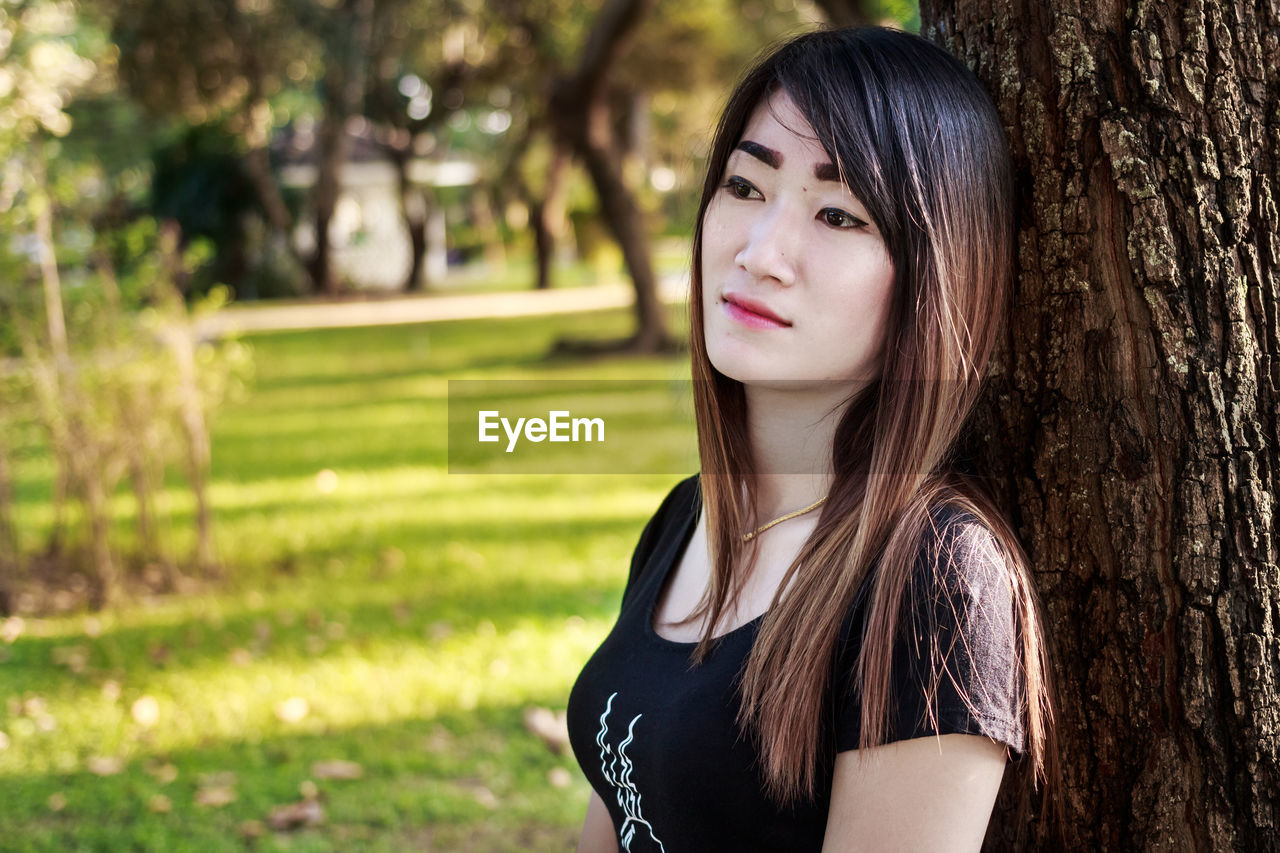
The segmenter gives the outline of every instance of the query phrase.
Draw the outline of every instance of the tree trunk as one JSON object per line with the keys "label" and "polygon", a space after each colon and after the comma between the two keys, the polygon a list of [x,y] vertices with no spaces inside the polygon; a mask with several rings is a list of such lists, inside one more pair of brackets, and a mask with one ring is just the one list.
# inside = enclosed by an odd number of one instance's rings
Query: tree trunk
{"label": "tree trunk", "polygon": [[[1173,15],[1148,2],[997,3],[978,1],[922,3],[923,33],[962,57],[989,86],[1009,132],[1019,190],[1019,267],[1009,335],[975,429],[972,453],[1000,476],[994,482],[1017,521],[1037,574],[1058,680],[1057,722],[1064,766],[1064,848],[1070,850],[1280,851],[1280,694],[1280,576],[1273,510],[1277,498],[1280,386],[1280,224],[1277,220],[1280,18],[1273,3],[1189,2]],[[989,849],[1014,849],[1003,797],[988,838]]]}
{"label": "tree trunk", "polygon": [[535,288],[539,290],[550,289],[553,285],[553,272],[556,252],[564,235],[564,202],[566,177],[571,153],[563,141],[552,138],[550,142],[550,159],[546,169],[546,178],[539,190],[535,191],[522,175],[522,162],[536,130],[530,125],[523,139],[509,158],[504,171],[499,177],[499,182],[510,188],[529,211],[529,227],[533,230],[536,268]]}
{"label": "tree trunk", "polygon": [[244,156],[246,173],[262,208],[268,226],[285,246],[302,271],[306,272],[306,261],[297,250],[293,238],[294,220],[285,202],[280,185],[271,170],[269,149],[274,128],[272,110],[265,93],[266,83],[262,57],[254,37],[253,24],[234,2],[223,6],[229,29],[239,47],[244,76],[249,88],[239,119],[247,149]]}
{"label": "tree trunk", "polygon": [[331,22],[339,32],[334,35],[336,45],[324,79],[324,112],[318,136],[318,171],[314,191],[315,251],[308,265],[313,285],[319,290],[332,296],[338,293],[340,284],[333,274],[329,229],[340,192],[343,168],[351,150],[351,141],[347,131],[348,121],[359,113],[365,89],[365,72],[372,34],[373,0],[346,0]]}
{"label": "tree trunk", "polygon": [[487,187],[481,185],[473,187],[469,196],[471,223],[482,244],[484,261],[490,276],[505,268],[506,262],[506,250],[494,211]]}
{"label": "tree trunk", "polygon": [[529,205],[532,226],[534,230],[536,257],[536,289],[551,289],[553,282],[552,274],[557,246],[564,230],[564,192],[568,161],[568,154],[562,146],[554,145],[546,181],[541,198]]}
{"label": "tree trunk", "polygon": [[608,74],[629,48],[644,16],[657,0],[608,0],[599,12],[582,49],[579,66],[572,76],[562,79],[554,87],[549,110],[558,142],[571,148],[584,163],[596,191],[604,219],[619,244],[636,291],[637,332],[627,346],[638,351],[654,351],[671,345],[657,291],[643,216],[620,171],[620,147],[612,124],[608,94]]}
{"label": "tree trunk", "polygon": [[638,324],[636,345],[639,350],[656,350],[667,336],[665,318],[658,298],[656,280],[652,267],[648,237],[642,213],[624,180],[621,168],[621,152],[616,144],[606,97],[596,97],[587,107],[588,111],[586,140],[580,151],[585,166],[595,188],[606,224],[620,247],[636,291],[635,307]]}
{"label": "tree trunk", "polygon": [[412,136],[405,146],[391,145],[384,146],[384,150],[396,171],[401,217],[410,241],[411,255],[410,268],[401,287],[405,293],[423,291],[423,270],[427,245],[426,233],[427,207],[423,192],[414,186],[409,177],[409,162],[412,156]]}
{"label": "tree trunk", "polygon": [[270,227],[287,238],[292,248],[291,234],[294,222],[285,202],[279,184],[271,171],[269,153],[270,137],[273,127],[269,121],[270,109],[265,100],[261,99],[250,103],[246,108],[244,121],[249,128],[245,135],[248,148],[244,158],[247,174],[265,214]]}
{"label": "tree trunk", "polygon": [[314,235],[314,246],[307,268],[312,285],[317,293],[334,294],[337,289],[337,282],[333,275],[331,260],[332,251],[329,232],[339,193],[342,169],[350,149],[345,130],[346,116],[336,114],[336,109],[330,106],[322,120],[318,135],[317,176],[312,195]]}

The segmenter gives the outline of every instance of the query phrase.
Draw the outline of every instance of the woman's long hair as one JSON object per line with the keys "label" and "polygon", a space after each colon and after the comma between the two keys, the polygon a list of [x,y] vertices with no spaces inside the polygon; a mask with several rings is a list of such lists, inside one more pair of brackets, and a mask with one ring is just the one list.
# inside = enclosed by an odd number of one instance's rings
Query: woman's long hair
{"label": "woman's long hair", "polygon": [[945,504],[970,512],[991,531],[1002,552],[1015,609],[1019,662],[1019,687],[1031,768],[1030,787],[1057,773],[1049,668],[1043,627],[1024,552],[1000,511],[972,479],[956,471],[954,453],[965,422],[977,399],[1009,297],[1013,256],[1012,178],[1007,146],[998,115],[982,85],[956,58],[917,36],[883,28],[814,31],[793,39],[757,62],[731,94],[714,137],[693,240],[691,350],[703,496],[712,558],[711,583],[688,622],[706,617],[706,632],[693,653],[698,663],[714,648],[713,632],[733,600],[756,552],[741,537],[756,517],[755,478],[743,385],[719,373],[709,362],[703,324],[701,267],[702,221],[753,110],[780,89],[790,97],[882,234],[896,273],[881,376],[850,401],[834,433],[832,487],[815,529],[782,580],[742,674],[740,724],[757,737],[766,792],[783,805],[814,796],[823,757],[823,734],[842,622],[864,580],[871,578],[867,628],[856,671],[861,703],[860,749],[883,743],[887,730],[891,652],[900,607],[934,507]]}

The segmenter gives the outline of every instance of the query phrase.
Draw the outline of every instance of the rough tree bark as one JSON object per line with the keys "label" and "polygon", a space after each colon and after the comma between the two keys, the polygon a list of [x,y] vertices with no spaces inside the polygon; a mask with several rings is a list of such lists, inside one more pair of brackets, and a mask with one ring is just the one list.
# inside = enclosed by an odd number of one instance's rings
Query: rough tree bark
{"label": "rough tree bark", "polygon": [[550,116],[557,139],[574,151],[585,166],[595,188],[604,220],[620,247],[636,291],[637,332],[624,346],[637,351],[652,351],[673,347],[658,294],[644,218],[621,172],[621,150],[615,132],[609,102],[608,79],[611,70],[631,46],[642,20],[657,0],[606,0],[587,36],[576,72],[556,82],[550,101]]}
{"label": "rough tree bark", "polygon": [[[1066,850],[1280,851],[1280,694],[1280,576],[1273,513],[1277,496],[1280,383],[1280,226],[1276,207],[1280,178],[1280,8],[1260,0],[1189,0],[1173,10],[1153,2],[925,0],[922,33],[967,61],[992,92],[1009,134],[1019,190],[1018,275],[1010,329],[971,446],[1017,521],[1036,570],[1056,664],[1063,770]],[[1008,803],[1003,797],[988,837],[988,849],[1011,849]]]}

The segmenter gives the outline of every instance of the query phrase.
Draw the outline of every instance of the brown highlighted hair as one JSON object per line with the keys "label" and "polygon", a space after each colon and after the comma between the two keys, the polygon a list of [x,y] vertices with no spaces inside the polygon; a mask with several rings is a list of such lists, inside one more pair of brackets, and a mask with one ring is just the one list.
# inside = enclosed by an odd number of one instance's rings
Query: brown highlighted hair
{"label": "brown highlighted hair", "polygon": [[861,749],[884,743],[887,731],[891,654],[900,606],[934,508],[947,504],[973,515],[995,538],[1014,603],[1022,714],[1027,743],[1022,804],[1025,809],[1032,788],[1059,776],[1052,716],[1051,671],[1040,613],[1024,551],[1004,516],[975,479],[958,470],[954,453],[965,423],[977,400],[1011,291],[1014,233],[1011,165],[1000,120],[983,86],[960,61],[921,37],[881,27],[807,32],[771,52],[750,69],[731,94],[714,136],[694,234],[690,312],[694,399],[712,568],[709,588],[687,622],[703,619],[708,627],[692,656],[699,663],[715,646],[713,635],[755,558],[755,546],[741,541],[757,514],[744,388],[710,364],[703,328],[701,261],[703,215],[725,176],[726,163],[755,108],[780,89],[790,96],[849,187],[871,215],[894,263],[895,287],[880,377],[850,399],[837,427],[832,450],[833,484],[817,525],[781,582],[742,674],[740,724],[757,738],[766,793],[783,805],[813,796],[823,766],[824,699],[831,693],[840,626],[864,580],[871,579],[867,631],[855,674],[861,697]]}

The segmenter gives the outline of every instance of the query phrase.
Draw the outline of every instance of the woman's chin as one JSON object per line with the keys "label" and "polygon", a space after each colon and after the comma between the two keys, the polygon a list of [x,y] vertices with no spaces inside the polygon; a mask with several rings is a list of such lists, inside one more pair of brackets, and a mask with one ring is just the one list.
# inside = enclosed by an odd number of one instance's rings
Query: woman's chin
{"label": "woman's chin", "polygon": [[729,371],[716,367],[717,371],[728,378],[738,382],[753,391],[764,391],[826,398],[834,395],[842,398],[849,396],[864,387],[868,381],[864,379],[805,377],[793,374],[781,374],[777,370],[755,369],[734,369]]}

